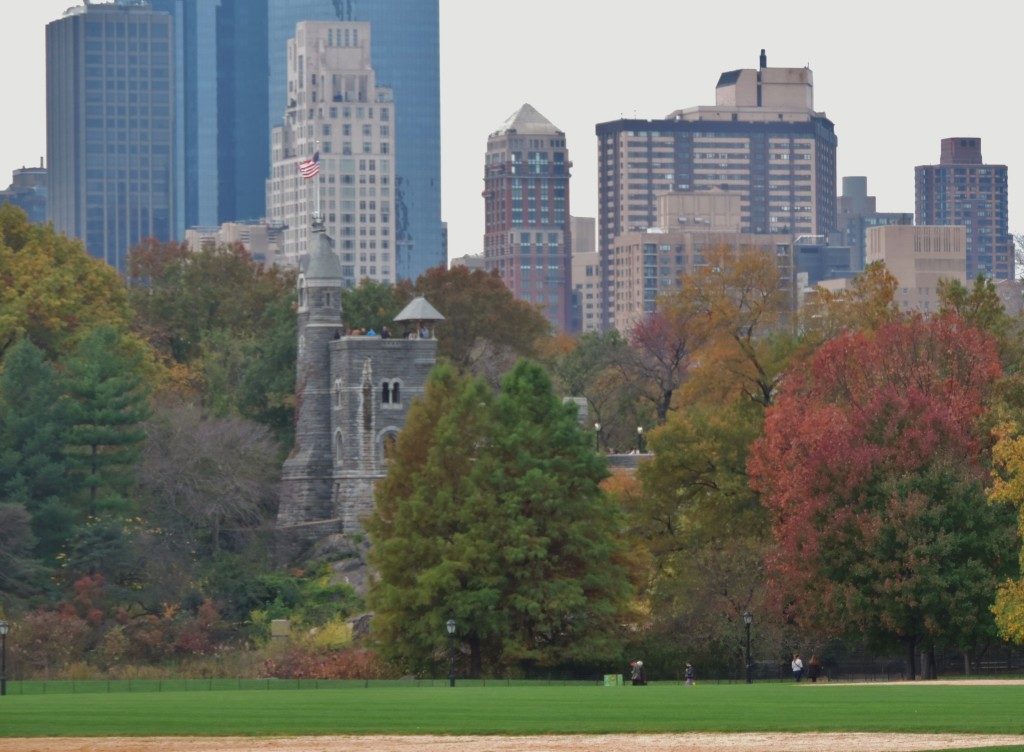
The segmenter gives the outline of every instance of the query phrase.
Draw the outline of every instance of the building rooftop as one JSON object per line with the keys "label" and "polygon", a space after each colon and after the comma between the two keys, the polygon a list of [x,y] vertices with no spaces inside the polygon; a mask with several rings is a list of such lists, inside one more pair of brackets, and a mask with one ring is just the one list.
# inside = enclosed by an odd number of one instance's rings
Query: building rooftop
{"label": "building rooftop", "polygon": [[509,117],[495,133],[514,132],[524,134],[562,135],[562,131],[549,121],[530,104],[525,103]]}
{"label": "building rooftop", "polygon": [[424,297],[420,296],[413,299],[394,319],[395,322],[408,321],[440,321],[444,320],[444,316],[437,311]]}

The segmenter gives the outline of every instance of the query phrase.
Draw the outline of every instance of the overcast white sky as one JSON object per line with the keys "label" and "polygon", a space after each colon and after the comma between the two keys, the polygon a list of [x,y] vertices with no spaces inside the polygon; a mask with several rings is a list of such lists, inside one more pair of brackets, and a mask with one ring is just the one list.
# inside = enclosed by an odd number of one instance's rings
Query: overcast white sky
{"label": "overcast white sky", "polygon": [[[487,136],[524,102],[529,102],[566,133],[573,167],[571,210],[574,215],[596,215],[596,122],[625,117],[660,118],[677,108],[714,103],[714,86],[721,71],[756,66],[760,48],[765,47],[770,66],[799,67],[809,64],[815,77],[815,106],[837,124],[839,176],[864,174],[882,211],[914,211],[913,166],[938,162],[940,138],[951,136],[980,136],[985,161],[1010,166],[1010,231],[1024,232],[1023,183],[1017,183],[1017,166],[1024,166],[1021,36],[1013,1],[900,0],[847,2],[798,0],[708,2],[695,0],[441,0],[442,162],[443,217],[449,224],[450,256],[481,251],[483,228],[482,168]],[[77,0],[0,0],[0,185],[6,186],[13,168],[36,164],[45,151],[45,85],[44,26]]]}

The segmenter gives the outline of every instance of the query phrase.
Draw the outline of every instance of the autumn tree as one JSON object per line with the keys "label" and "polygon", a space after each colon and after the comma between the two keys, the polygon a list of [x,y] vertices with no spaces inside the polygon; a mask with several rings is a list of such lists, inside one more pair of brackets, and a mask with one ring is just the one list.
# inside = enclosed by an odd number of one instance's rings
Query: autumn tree
{"label": "autumn tree", "polygon": [[135,327],[158,351],[181,363],[187,363],[201,355],[204,337],[212,331],[225,331],[235,335],[244,336],[256,331],[268,306],[282,297],[289,298],[293,292],[293,275],[275,268],[267,269],[256,263],[241,246],[204,246],[199,252],[187,252],[179,243],[158,244],[150,242],[131,250],[129,257],[129,273],[132,283],[130,300],[135,313]]}
{"label": "autumn tree", "polygon": [[86,253],[80,242],[58,234],[49,226],[32,225],[19,208],[7,203],[0,207],[0,354],[22,337],[27,338],[52,358],[65,354],[85,332],[101,325],[126,326],[131,317],[125,288],[115,269]]}
{"label": "autumn tree", "polygon": [[522,362],[507,375],[497,399],[481,381],[458,376],[451,368],[439,367],[429,381],[425,398],[412,407],[386,478],[378,488],[375,512],[367,527],[375,544],[371,556],[380,576],[370,595],[377,633],[386,654],[405,670],[424,671],[444,656],[444,622],[452,615],[460,626],[459,639],[468,649],[473,674],[614,658],[616,619],[629,594],[615,508],[597,487],[605,473],[603,461],[592,452],[590,438],[577,427],[573,407],[562,405],[552,392],[550,381],[538,366]]}
{"label": "autumn tree", "polygon": [[392,285],[388,283],[376,281],[367,278],[362,280],[359,285],[342,291],[342,311],[346,327],[380,332],[384,326],[393,327],[393,319],[412,298],[409,284]]}
{"label": "autumn tree", "polygon": [[188,403],[166,402],[159,407],[145,425],[147,437],[138,472],[139,486],[145,497],[145,515],[185,550],[204,550],[216,556],[228,540],[241,538],[245,530],[252,530],[272,516],[277,493],[277,447],[266,427],[240,417],[215,417]]}
{"label": "autumn tree", "polygon": [[438,267],[430,269],[418,278],[414,287],[415,294],[425,296],[446,319],[436,330],[439,355],[446,357],[460,369],[490,378],[494,382],[521,357],[533,357],[538,339],[549,334],[550,325],[536,307],[515,298],[496,272],[472,271],[460,265],[449,269]]}
{"label": "autumn tree", "polygon": [[582,397],[587,400],[588,422],[600,426],[598,440],[601,446],[626,447],[635,439],[635,427],[641,423],[638,413],[641,384],[627,366],[635,357],[628,344],[615,329],[604,333],[588,332],[576,338],[563,334],[545,341],[541,347],[542,359],[551,374],[559,393],[566,396]]}
{"label": "autumn tree", "polygon": [[689,389],[728,402],[737,394],[762,406],[772,404],[777,386],[795,348],[791,321],[792,289],[782,278],[774,258],[760,249],[719,247],[706,250],[703,265],[691,274],[684,276],[680,290],[666,297],[665,302],[680,306],[683,311],[701,312],[705,318],[703,344],[699,353],[700,369],[691,375]]}
{"label": "autumn tree", "polygon": [[945,644],[966,648],[992,624],[989,606],[997,583],[1004,577],[1018,543],[1008,511],[985,503],[982,481],[988,456],[978,421],[1001,369],[993,338],[951,315],[884,325],[875,332],[845,334],[823,345],[807,366],[788,374],[784,393],[768,414],[764,436],[755,443],[749,465],[753,484],[770,513],[776,550],[769,560],[771,582],[779,607],[797,624],[865,637],[880,648],[902,643],[913,675],[915,648]]}
{"label": "autumn tree", "polygon": [[710,330],[708,313],[703,304],[688,296],[669,294],[661,300],[657,310],[639,321],[630,332],[629,343],[631,347],[623,364],[625,371],[638,382],[641,397],[651,404],[658,424],[664,423],[672,404],[672,397],[687,375],[692,360],[709,336]]}
{"label": "autumn tree", "polygon": [[194,253],[181,244],[144,241],[129,253],[130,302],[134,311],[134,330],[156,350],[184,386],[202,396],[204,405],[220,415],[238,414],[267,424],[285,444],[291,444],[296,340],[294,310],[294,273],[256,264],[242,246],[206,246]]}
{"label": "autumn tree", "polygon": [[895,301],[898,281],[880,260],[867,265],[862,272],[855,276],[847,288],[833,292],[820,287],[816,288],[810,300],[800,312],[802,335],[814,346],[849,331],[872,331],[901,319],[902,315]]}

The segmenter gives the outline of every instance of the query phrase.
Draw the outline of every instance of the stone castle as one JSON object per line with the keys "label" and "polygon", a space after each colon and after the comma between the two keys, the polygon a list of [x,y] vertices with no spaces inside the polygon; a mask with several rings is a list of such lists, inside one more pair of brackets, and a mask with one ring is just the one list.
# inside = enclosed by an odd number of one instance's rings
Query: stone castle
{"label": "stone castle", "polygon": [[436,362],[437,341],[433,336],[433,325],[444,318],[423,298],[414,299],[394,321],[412,326],[410,337],[388,337],[345,334],[341,307],[342,267],[322,224],[313,223],[313,248],[307,267],[298,280],[298,334],[295,445],[283,468],[277,527],[283,551],[289,559],[319,548],[329,556],[364,558],[363,521],[373,509],[374,484],[386,475],[388,455],[405,420],[411,401],[423,393],[427,377]]}

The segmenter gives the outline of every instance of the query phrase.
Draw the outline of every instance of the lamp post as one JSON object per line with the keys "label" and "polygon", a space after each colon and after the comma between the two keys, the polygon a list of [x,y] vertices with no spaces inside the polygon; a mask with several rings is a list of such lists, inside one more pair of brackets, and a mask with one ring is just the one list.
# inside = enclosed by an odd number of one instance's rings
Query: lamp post
{"label": "lamp post", "polygon": [[6,695],[6,638],[10,628],[9,623],[5,620],[0,620],[0,696]]}
{"label": "lamp post", "polygon": [[637,450],[638,454],[643,453],[643,439],[644,431],[643,426],[637,426]]}
{"label": "lamp post", "polygon": [[748,610],[743,613],[743,620],[745,625],[746,639],[745,661],[746,669],[746,683],[752,683],[752,671],[750,647],[750,635],[753,616]]}
{"label": "lamp post", "polygon": [[599,452],[600,450],[600,434],[601,426],[600,422],[594,422],[595,436],[595,450]]}
{"label": "lamp post", "polygon": [[456,676],[455,669],[455,658],[454,637],[457,625],[454,618],[449,618],[446,623],[446,628],[449,638],[450,666],[449,677],[449,683],[450,687],[455,687],[455,680]]}

